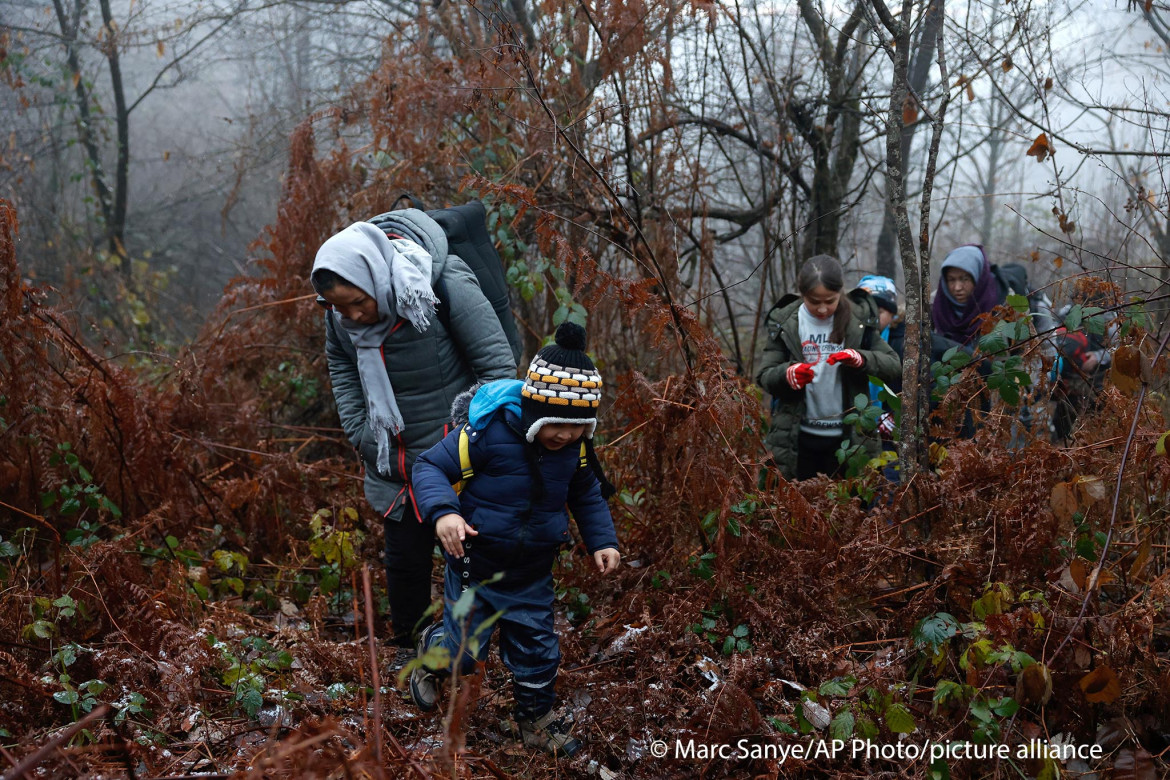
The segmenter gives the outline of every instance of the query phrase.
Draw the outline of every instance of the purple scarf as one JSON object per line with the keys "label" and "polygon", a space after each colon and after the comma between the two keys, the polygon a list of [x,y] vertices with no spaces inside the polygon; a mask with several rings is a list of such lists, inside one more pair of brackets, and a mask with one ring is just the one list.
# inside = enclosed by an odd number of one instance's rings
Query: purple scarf
{"label": "purple scarf", "polygon": [[[966,344],[979,329],[978,316],[991,311],[998,303],[998,288],[983,246],[972,244],[958,247],[948,254],[942,265],[937,291],[932,306],[932,318],[935,331],[961,344]],[[947,268],[955,268],[968,272],[975,280],[975,287],[966,304],[960,305],[953,300],[945,283],[945,272]],[[975,258],[971,248],[978,249],[979,257]]]}

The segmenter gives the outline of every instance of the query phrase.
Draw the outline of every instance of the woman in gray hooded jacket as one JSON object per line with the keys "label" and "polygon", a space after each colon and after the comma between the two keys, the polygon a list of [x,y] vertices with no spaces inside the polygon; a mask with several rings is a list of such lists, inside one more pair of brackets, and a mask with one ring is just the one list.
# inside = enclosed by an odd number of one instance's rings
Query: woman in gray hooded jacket
{"label": "woman in gray hooded jacket", "polygon": [[[394,642],[400,647],[410,649],[430,600],[430,581],[433,562],[433,529],[419,520],[409,480],[415,458],[443,438],[447,430],[453,398],[476,382],[515,378],[516,361],[495,311],[483,294],[473,271],[458,257],[447,254],[447,240],[440,225],[420,210],[408,209],[377,217],[386,229],[367,222],[357,222],[328,239],[316,254],[311,279],[326,312],[326,353],[334,396],[343,430],[360,455],[365,468],[365,496],[384,521],[388,593]],[[438,314],[438,305],[446,308],[447,317]]]}

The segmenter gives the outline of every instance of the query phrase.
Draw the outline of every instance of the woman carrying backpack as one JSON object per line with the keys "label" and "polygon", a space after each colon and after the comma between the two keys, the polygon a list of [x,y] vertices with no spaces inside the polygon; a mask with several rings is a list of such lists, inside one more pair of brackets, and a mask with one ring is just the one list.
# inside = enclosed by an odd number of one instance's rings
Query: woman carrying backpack
{"label": "woman carrying backpack", "polygon": [[771,428],[765,440],[783,477],[801,480],[823,473],[834,477],[841,469],[835,453],[843,441],[862,447],[874,457],[880,454],[880,439],[843,424],[842,418],[853,406],[856,395],[868,396],[868,377],[872,375],[889,384],[901,376],[901,364],[896,352],[880,337],[877,307],[869,293],[859,288],[845,295],[842,266],[833,256],[818,255],[805,262],[796,279],[799,293],[781,298],[756,382],[776,399]]}
{"label": "woman carrying backpack", "polygon": [[380,226],[358,221],[324,242],[316,256],[310,280],[327,310],[325,317],[327,362],[342,428],[365,464],[365,497],[382,518],[385,532],[385,560],[393,639],[400,649],[394,664],[401,665],[411,655],[424,613],[430,605],[434,539],[432,527],[420,521],[409,480],[415,458],[444,437],[453,398],[476,382],[515,378],[515,359],[499,320],[467,264],[447,251],[447,240],[442,228],[422,211],[410,209],[383,215],[386,229],[401,237],[391,239]]}
{"label": "woman carrying backpack", "polygon": [[934,297],[931,310],[934,333],[933,359],[937,361],[946,350],[955,346],[965,347],[970,351],[979,328],[981,315],[992,311],[1000,301],[998,285],[982,245],[962,245],[949,253],[943,261],[937,291]]}

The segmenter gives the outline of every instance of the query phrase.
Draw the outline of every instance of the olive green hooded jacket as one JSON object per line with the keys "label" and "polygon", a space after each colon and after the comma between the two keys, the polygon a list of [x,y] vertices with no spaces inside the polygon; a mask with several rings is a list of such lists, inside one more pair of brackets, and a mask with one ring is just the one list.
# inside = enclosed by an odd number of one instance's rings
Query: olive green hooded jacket
{"label": "olive green hooded jacket", "polygon": [[[782,475],[789,480],[795,477],[798,454],[798,439],[800,423],[805,411],[805,390],[792,390],[786,379],[786,370],[794,363],[803,362],[798,313],[803,298],[790,293],[778,302],[769,316],[769,336],[755,382],[775,399],[771,425],[765,441]],[[847,412],[853,408],[856,395],[868,396],[869,376],[874,376],[889,384],[901,376],[901,362],[896,352],[881,338],[876,305],[866,290],[858,288],[847,294],[852,306],[852,317],[843,339],[843,348],[856,349],[863,357],[866,363],[860,370],[843,365],[840,374],[843,396],[843,409]],[[845,426],[852,445],[862,445],[873,458],[881,453],[880,438],[875,434],[864,435],[853,426]]]}

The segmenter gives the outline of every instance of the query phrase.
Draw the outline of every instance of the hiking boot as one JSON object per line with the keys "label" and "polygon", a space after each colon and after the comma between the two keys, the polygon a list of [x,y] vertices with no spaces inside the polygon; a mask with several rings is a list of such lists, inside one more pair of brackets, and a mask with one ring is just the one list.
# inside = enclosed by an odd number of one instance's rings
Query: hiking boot
{"label": "hiking boot", "polygon": [[[411,697],[417,707],[425,713],[436,709],[440,685],[440,680],[437,674],[424,666],[420,665],[411,672],[409,683],[409,688]],[[421,658],[430,647],[438,643],[443,638],[442,623],[433,623],[424,630],[419,639],[417,647],[417,657]]]}
{"label": "hiking boot", "polygon": [[581,741],[569,735],[571,724],[567,718],[558,716],[551,710],[539,719],[518,719],[517,723],[524,745],[540,749],[554,756],[571,757],[577,753],[582,745]]}

